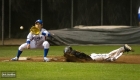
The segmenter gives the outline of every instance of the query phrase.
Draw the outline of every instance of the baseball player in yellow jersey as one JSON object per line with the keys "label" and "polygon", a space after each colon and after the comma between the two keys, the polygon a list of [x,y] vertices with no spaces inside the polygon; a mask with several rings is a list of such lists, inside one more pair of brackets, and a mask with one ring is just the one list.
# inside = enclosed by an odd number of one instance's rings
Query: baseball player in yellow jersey
{"label": "baseball player in yellow jersey", "polygon": [[23,50],[27,48],[28,49],[40,48],[44,49],[44,61],[47,62],[49,61],[49,57],[48,59],[47,56],[49,49],[50,45],[48,41],[47,42],[46,37],[51,37],[50,33],[45,29],[41,27],[43,27],[43,21],[39,19],[35,21],[35,26],[33,26],[30,30],[30,32],[27,36],[27,38],[26,43],[21,44],[18,49],[18,51],[16,57],[15,57],[10,60],[14,61],[18,61],[19,58]]}

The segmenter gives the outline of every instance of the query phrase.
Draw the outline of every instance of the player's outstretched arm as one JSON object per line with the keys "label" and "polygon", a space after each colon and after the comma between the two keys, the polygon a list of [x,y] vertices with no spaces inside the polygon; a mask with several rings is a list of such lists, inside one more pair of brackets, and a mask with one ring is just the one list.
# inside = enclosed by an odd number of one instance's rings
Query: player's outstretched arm
{"label": "player's outstretched arm", "polygon": [[31,41],[33,37],[31,31],[27,36],[27,40],[26,41],[27,45],[27,49],[30,49],[30,41]]}
{"label": "player's outstretched arm", "polygon": [[27,49],[30,49],[30,44],[28,44],[27,47]]}

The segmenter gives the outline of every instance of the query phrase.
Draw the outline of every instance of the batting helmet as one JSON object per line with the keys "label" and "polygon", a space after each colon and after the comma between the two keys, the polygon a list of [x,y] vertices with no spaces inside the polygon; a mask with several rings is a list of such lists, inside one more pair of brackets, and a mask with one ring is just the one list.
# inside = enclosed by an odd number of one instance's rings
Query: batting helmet
{"label": "batting helmet", "polygon": [[65,46],[64,53],[64,54],[67,53],[69,53],[73,50],[71,46],[67,46],[66,48]]}
{"label": "batting helmet", "polygon": [[43,24],[43,21],[39,19],[38,20],[37,19],[35,23]]}

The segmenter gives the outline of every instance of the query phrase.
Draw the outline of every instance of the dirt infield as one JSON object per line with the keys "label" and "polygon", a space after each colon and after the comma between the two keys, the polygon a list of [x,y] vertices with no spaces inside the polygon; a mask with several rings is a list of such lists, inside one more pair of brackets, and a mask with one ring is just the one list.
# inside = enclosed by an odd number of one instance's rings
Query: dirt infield
{"label": "dirt infield", "polygon": [[[109,63],[120,63],[133,64],[140,64],[140,55],[122,55],[120,58],[113,62],[106,62]],[[66,62],[65,57],[61,56],[54,56],[56,57],[53,56],[48,57],[52,59],[51,60],[50,62]],[[39,56],[40,57],[32,57],[28,60],[19,60],[19,62],[43,62],[43,58]],[[12,58],[5,58],[1,57],[0,60],[0,62],[13,62],[9,60]],[[89,61],[92,63],[98,63],[95,61]],[[104,61],[100,61],[100,63],[107,63]],[[83,62],[84,64],[84,61]]]}

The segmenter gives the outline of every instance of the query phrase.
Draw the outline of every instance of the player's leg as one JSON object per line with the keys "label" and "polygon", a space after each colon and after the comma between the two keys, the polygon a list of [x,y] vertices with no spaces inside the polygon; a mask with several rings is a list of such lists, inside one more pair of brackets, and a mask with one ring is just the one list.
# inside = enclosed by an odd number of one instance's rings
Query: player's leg
{"label": "player's leg", "polygon": [[121,47],[108,53],[109,57],[108,55],[108,58],[105,59],[108,61],[115,61],[116,59],[116,57],[114,56],[120,55],[121,56],[122,55],[124,51],[124,47]]}
{"label": "player's leg", "polygon": [[120,57],[124,52],[128,52],[132,50],[131,47],[126,44],[124,46],[112,51],[109,53],[109,57],[105,60],[110,61],[114,61]]}
{"label": "player's leg", "polygon": [[107,61],[114,61],[120,57],[124,52],[127,52],[132,51],[131,47],[126,44],[124,46],[110,52],[111,53],[105,54],[100,54],[92,53],[90,56],[93,60],[98,61],[106,60]]}
{"label": "player's leg", "polygon": [[48,41],[44,41],[42,44],[42,45],[39,46],[38,44],[37,48],[43,48],[44,50],[44,61],[46,62],[51,60],[48,58],[47,57],[47,53],[48,55],[50,45]]}
{"label": "player's leg", "polygon": [[[23,50],[27,48],[27,43],[23,43],[23,44],[19,46],[16,57],[15,57],[10,60],[17,61],[18,60],[23,51]],[[31,41],[30,45],[30,49],[36,48],[35,42]]]}
{"label": "player's leg", "polygon": [[121,55],[125,52],[122,52],[120,53],[113,58],[116,60],[121,56],[123,56]]}
{"label": "player's leg", "polygon": [[133,53],[133,51],[131,47],[128,45],[126,44],[122,47],[124,48],[124,52],[122,49],[122,52],[121,52],[115,56],[115,59],[117,59],[125,52],[127,52],[132,51]]}
{"label": "player's leg", "polygon": [[16,57],[15,57],[10,60],[17,61],[18,60],[24,48],[25,49],[27,45],[27,43],[23,43],[23,44],[19,46]]}
{"label": "player's leg", "polygon": [[98,61],[102,61],[106,59],[109,55],[107,54],[99,54],[93,53],[89,56],[93,59],[91,60]]}

